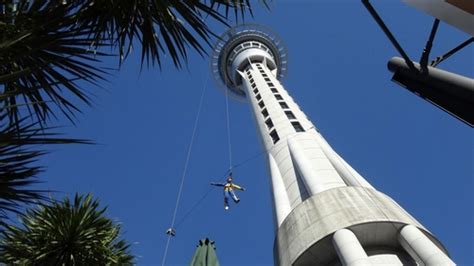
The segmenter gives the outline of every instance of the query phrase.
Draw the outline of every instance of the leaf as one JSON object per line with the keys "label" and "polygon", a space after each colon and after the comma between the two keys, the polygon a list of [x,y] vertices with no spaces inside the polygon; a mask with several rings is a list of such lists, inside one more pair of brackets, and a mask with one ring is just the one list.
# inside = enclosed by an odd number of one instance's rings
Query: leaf
{"label": "leaf", "polygon": [[20,216],[21,226],[8,225],[0,241],[0,261],[7,264],[15,264],[21,262],[20,264],[49,265],[132,265],[135,257],[129,252],[130,245],[120,238],[121,226],[105,216],[105,208],[101,208],[98,200],[93,198],[92,194],[82,195],[76,194],[72,201],[66,197],[61,202],[54,200],[49,204],[41,204],[29,210]]}
{"label": "leaf", "polygon": [[[16,123],[8,123],[4,126],[0,128],[0,221],[6,218],[8,212],[19,213],[23,204],[33,203],[44,198],[43,193],[47,191],[31,189],[30,186],[38,182],[37,175],[43,171],[43,167],[36,165],[35,162],[47,152],[43,150],[38,150],[38,145],[49,144],[66,144],[77,143],[88,144],[89,142],[84,140],[60,138],[57,134],[52,133],[48,133],[49,129],[38,127],[38,124],[28,124],[23,121]],[[0,121],[4,120],[5,115],[0,116]]]}

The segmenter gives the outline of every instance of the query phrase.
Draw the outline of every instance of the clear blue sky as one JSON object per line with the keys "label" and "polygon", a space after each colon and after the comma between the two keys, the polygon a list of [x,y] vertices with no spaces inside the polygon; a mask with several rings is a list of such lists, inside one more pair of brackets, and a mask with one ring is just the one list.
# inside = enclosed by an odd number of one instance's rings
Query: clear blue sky
{"label": "clear blue sky", "polygon": [[[285,41],[289,51],[289,72],[283,84],[337,152],[378,189],[393,198],[441,240],[459,265],[473,265],[473,132],[469,127],[390,81],[391,76],[386,67],[387,62],[396,52],[360,2],[361,1],[274,1],[270,12],[256,4],[255,19],[246,19],[271,27]],[[210,74],[208,61],[191,52],[188,69],[177,71],[168,60],[161,72],[158,68],[140,71],[138,51],[129,60],[121,70],[110,75],[110,82],[102,84],[105,89],[89,88],[95,95],[96,106],[91,109],[84,107],[77,126],[69,126],[63,129],[69,136],[92,139],[101,144],[93,146],[61,146],[43,160],[49,169],[40,177],[46,182],[40,187],[60,191],[56,196],[71,195],[75,192],[91,192],[109,207],[107,214],[123,224],[125,238],[133,243],[133,251],[140,265],[156,265],[161,263],[166,237],[164,233],[170,223],[201,91]],[[177,235],[172,241],[168,257],[169,265],[187,265],[198,240],[207,236],[216,241],[217,253],[222,265],[272,265],[274,232],[267,169],[261,156],[235,169],[236,182],[248,188],[240,194],[243,201],[226,213],[223,209],[221,190],[215,189],[177,230]],[[209,188],[209,182],[219,179],[228,168],[224,97],[210,79],[195,142],[178,217],[178,221]],[[381,15],[410,55],[418,60],[432,24],[432,18],[397,1],[374,1]],[[233,155],[235,165],[261,151],[248,105],[234,101],[230,103]],[[442,22],[432,55],[439,55],[468,38],[466,34]],[[474,73],[473,50],[472,46],[438,66],[472,77]],[[216,25],[215,31],[220,34],[226,29]]]}

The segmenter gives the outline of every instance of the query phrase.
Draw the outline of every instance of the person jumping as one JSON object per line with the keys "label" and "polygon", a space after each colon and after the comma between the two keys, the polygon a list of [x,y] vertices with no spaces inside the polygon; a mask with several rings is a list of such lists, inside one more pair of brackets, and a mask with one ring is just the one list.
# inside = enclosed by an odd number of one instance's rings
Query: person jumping
{"label": "person jumping", "polygon": [[232,173],[231,172],[227,178],[225,183],[211,183],[211,185],[222,187],[224,188],[224,206],[225,210],[226,210],[230,209],[229,208],[228,202],[229,198],[231,196],[235,203],[239,203],[240,200],[235,193],[233,189],[237,189],[245,192],[245,188],[233,183]]}

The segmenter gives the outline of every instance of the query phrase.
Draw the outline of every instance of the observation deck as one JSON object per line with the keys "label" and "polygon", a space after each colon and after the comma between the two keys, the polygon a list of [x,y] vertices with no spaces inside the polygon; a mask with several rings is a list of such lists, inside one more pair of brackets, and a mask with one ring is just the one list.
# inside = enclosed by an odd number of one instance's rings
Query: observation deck
{"label": "observation deck", "polygon": [[281,39],[274,33],[270,30],[260,25],[254,24],[244,24],[231,28],[220,37],[214,47],[211,59],[211,68],[212,74],[219,88],[228,89],[232,92],[231,95],[238,99],[245,98],[245,92],[241,88],[242,81],[238,71],[242,71],[246,67],[252,62],[266,62],[266,66],[270,69],[277,79],[281,80],[286,75],[287,69],[287,51]]}

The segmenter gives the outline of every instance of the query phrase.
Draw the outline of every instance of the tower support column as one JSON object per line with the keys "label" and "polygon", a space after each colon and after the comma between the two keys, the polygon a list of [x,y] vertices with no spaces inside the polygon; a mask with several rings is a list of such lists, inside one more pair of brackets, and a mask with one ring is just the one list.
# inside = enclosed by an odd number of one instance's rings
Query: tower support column
{"label": "tower support column", "polygon": [[272,192],[274,203],[274,210],[276,218],[277,228],[278,228],[291,211],[291,207],[282,177],[277,164],[275,160],[271,154],[268,155],[270,174],[271,172],[270,179],[272,187]]}
{"label": "tower support column", "polygon": [[340,229],[334,233],[332,241],[335,248],[337,252],[339,258],[343,265],[348,266],[368,266],[372,264],[368,261],[368,257],[362,246],[353,232],[347,229]]}
{"label": "tower support column", "polygon": [[399,235],[399,239],[400,243],[407,252],[415,259],[418,264],[423,265],[430,266],[453,265],[457,265],[442,251],[422,232],[416,227],[412,225],[405,225],[400,231]]}
{"label": "tower support column", "polygon": [[346,163],[344,159],[339,156],[319,133],[317,133],[315,138],[321,147],[321,148],[330,161],[333,166],[343,179],[345,183],[349,186],[361,186],[373,189],[375,188],[369,183],[356,171],[348,164]]}
{"label": "tower support column", "polygon": [[297,141],[291,138],[288,138],[288,146],[290,153],[294,159],[294,162],[297,170],[301,175],[307,190],[309,191],[310,195],[315,195],[321,192],[332,188],[345,186],[345,184],[339,176],[327,173],[327,169],[326,165],[317,165],[313,164],[307,159],[303,149],[298,143]]}

